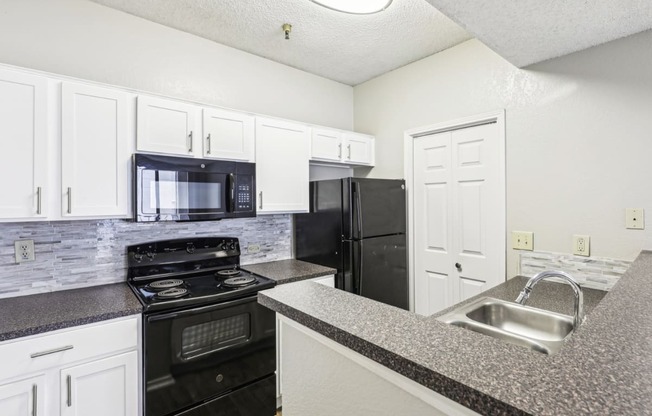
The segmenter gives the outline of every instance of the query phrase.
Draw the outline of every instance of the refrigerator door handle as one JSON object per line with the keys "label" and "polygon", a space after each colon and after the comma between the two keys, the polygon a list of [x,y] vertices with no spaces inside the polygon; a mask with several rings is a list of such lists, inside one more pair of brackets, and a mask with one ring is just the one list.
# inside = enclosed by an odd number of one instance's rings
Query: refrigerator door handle
{"label": "refrigerator door handle", "polygon": [[352,185],[355,185],[354,188],[355,197],[354,202],[354,210],[356,214],[357,222],[357,238],[363,238],[361,228],[362,217],[361,210],[361,204],[360,187],[358,183],[352,182]]}
{"label": "refrigerator door handle", "polygon": [[363,269],[363,255],[364,251],[363,247],[363,243],[361,240],[359,243],[359,252],[358,267],[359,271],[358,278],[358,284],[357,293],[358,295],[362,295],[362,291]]}

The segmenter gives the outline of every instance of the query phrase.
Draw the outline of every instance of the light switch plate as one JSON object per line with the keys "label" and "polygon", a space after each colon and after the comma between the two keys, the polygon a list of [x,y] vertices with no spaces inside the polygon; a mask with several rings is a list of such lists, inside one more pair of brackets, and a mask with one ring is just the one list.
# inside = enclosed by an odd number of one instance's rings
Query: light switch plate
{"label": "light switch plate", "polygon": [[586,235],[573,235],[573,254],[581,256],[590,256],[590,236]]}
{"label": "light switch plate", "polygon": [[644,210],[640,208],[626,208],[626,229],[644,229],[645,227],[644,214]]}
{"label": "light switch plate", "polygon": [[533,232],[519,231],[512,231],[512,249],[524,250],[533,251]]}

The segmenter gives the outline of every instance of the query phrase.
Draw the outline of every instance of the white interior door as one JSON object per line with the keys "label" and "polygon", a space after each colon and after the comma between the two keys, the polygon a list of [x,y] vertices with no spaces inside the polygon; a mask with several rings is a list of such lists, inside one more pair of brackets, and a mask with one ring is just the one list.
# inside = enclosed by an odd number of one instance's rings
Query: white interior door
{"label": "white interior door", "polygon": [[505,277],[505,226],[504,143],[497,122],[443,132],[416,138],[413,144],[413,236],[415,312],[425,315],[429,315],[475,295],[504,281]]}

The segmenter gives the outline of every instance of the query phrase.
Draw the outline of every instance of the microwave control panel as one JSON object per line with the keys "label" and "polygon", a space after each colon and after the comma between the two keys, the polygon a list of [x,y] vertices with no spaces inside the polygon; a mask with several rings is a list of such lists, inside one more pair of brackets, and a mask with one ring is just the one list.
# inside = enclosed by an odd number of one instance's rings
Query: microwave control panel
{"label": "microwave control panel", "polygon": [[236,184],[235,200],[236,198],[235,205],[236,211],[240,212],[245,211],[253,211],[254,198],[253,177],[248,175],[238,175],[237,186]]}

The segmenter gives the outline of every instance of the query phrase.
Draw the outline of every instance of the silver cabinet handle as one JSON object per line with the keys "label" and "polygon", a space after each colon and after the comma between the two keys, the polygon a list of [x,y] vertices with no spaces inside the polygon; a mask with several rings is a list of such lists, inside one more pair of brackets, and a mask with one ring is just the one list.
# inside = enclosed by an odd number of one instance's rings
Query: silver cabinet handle
{"label": "silver cabinet handle", "polygon": [[210,136],[211,138],[210,132],[207,137],[207,152],[205,153],[210,154],[211,152],[211,141]]}
{"label": "silver cabinet handle", "polygon": [[37,384],[33,384],[32,389],[32,405],[33,407],[32,412],[32,416],[37,416],[38,408],[38,403],[37,392],[38,394],[37,388]]}
{"label": "silver cabinet handle", "polygon": [[189,136],[189,145],[188,152],[191,153],[193,152],[193,131],[190,131]]}
{"label": "silver cabinet handle", "polygon": [[48,355],[73,349],[73,345],[69,345],[65,346],[50,350],[34,353],[30,355],[31,358],[35,358]]}
{"label": "silver cabinet handle", "polygon": [[40,215],[42,211],[41,207],[42,203],[42,189],[41,187],[37,187],[37,209],[36,211],[37,215]]}
{"label": "silver cabinet handle", "polygon": [[261,190],[259,193],[259,209],[263,210],[263,193]]}
{"label": "silver cabinet handle", "polygon": [[67,375],[67,406],[70,407],[72,406],[72,390],[71,383],[72,383],[70,375]]}
{"label": "silver cabinet handle", "polygon": [[351,157],[351,145],[349,144],[347,145],[348,153],[348,158],[350,161]]}
{"label": "silver cabinet handle", "polygon": [[68,205],[67,212],[70,215],[72,210],[71,187],[68,187],[67,190],[67,201]]}
{"label": "silver cabinet handle", "polygon": [[342,143],[338,144],[338,158],[341,158],[342,156],[342,144],[340,144]]}

